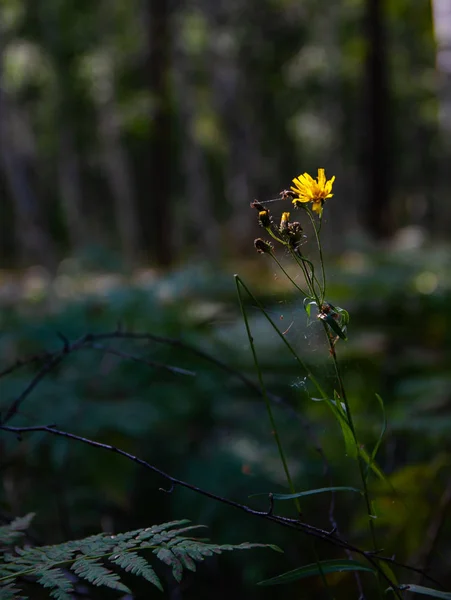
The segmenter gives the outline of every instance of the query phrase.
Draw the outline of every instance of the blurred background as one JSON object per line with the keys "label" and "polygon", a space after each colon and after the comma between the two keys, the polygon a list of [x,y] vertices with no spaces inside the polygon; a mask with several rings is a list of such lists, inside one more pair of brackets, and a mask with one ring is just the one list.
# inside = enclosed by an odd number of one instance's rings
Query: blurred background
{"label": "blurred background", "polygon": [[[371,448],[380,432],[383,415],[373,393],[383,396],[390,425],[379,461],[403,497],[394,499],[383,485],[373,482],[386,554],[430,568],[450,587],[451,421],[451,247],[451,9],[449,1],[317,0],[0,0],[0,371],[23,357],[61,348],[58,332],[73,341],[86,333],[114,331],[117,326],[184,340],[255,380],[255,373],[231,274],[241,273],[303,357],[333,391],[332,369],[316,323],[307,326],[301,299],[253,248],[253,239],[262,234],[249,202],[274,198],[304,170],[315,176],[319,166],[335,177],[334,197],[327,202],[322,233],[329,272],[329,300],[351,311],[350,342],[339,344],[346,379],[362,438]],[[262,400],[234,376],[185,348],[150,341],[110,340],[106,348],[194,370],[196,377],[171,374],[91,348],[72,354],[35,388],[10,424],[56,423],[63,429],[117,445],[194,484],[246,503],[249,493],[286,490]],[[287,553],[281,558],[263,550],[212,560],[178,589],[167,578],[172,598],[277,598],[281,588],[255,588],[256,581],[315,560],[307,541],[180,490],[168,496],[157,490],[164,483],[113,456],[37,434],[19,442],[4,435],[0,440],[1,462],[0,519],[36,511],[34,538],[47,544],[104,530],[122,530],[185,517],[207,525],[216,542],[278,542]],[[285,406],[277,412],[299,489],[359,483],[346,461],[339,432],[323,406],[312,400],[303,374],[250,301],[249,312],[268,386],[302,415],[302,423]],[[357,500],[336,498],[336,516],[341,528],[359,545],[368,545],[363,506]],[[5,412],[43,363],[38,361],[0,378],[0,409]],[[323,598],[321,583],[311,580],[282,589],[287,598]],[[306,505],[306,514],[319,525],[328,527],[329,498]],[[358,597],[354,577],[344,573],[336,581],[338,598]],[[334,548],[318,546],[322,558],[340,557]],[[317,443],[329,458],[326,471]]]}

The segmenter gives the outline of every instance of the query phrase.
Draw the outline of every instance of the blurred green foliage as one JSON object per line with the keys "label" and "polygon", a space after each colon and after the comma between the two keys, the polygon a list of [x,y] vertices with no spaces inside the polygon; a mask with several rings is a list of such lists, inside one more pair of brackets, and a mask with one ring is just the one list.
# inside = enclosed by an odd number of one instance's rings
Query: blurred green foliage
{"label": "blurred green foliage", "polygon": [[[451,381],[449,371],[451,344],[449,254],[445,248],[425,248],[373,254],[351,251],[334,266],[329,297],[350,311],[349,341],[337,345],[360,437],[370,452],[381,430],[382,418],[375,391],[383,397],[390,427],[377,457],[396,492],[374,479],[371,484],[383,552],[408,563],[428,542],[435,515],[450,476]],[[186,348],[150,341],[111,339],[102,342],[104,349],[84,349],[70,354],[31,391],[11,425],[57,424],[59,428],[117,446],[144,459],[172,475],[210,491],[264,509],[265,499],[247,499],[251,493],[287,491],[261,397],[233,374]],[[273,542],[285,549],[285,555],[222,559],[220,567],[213,561],[183,584],[183,598],[210,598],[212,589],[224,599],[232,589],[238,598],[273,598],[276,588],[256,588],[254,583],[315,560],[305,539],[179,488],[169,495],[158,490],[165,482],[118,456],[45,434],[27,435],[20,441],[7,434],[0,436],[3,484],[0,499],[3,516],[37,512],[33,534],[43,544],[91,534],[103,529],[119,531],[179,518],[189,518],[208,525],[216,542]],[[144,332],[181,340],[255,380],[254,370],[231,278],[193,267],[160,277],[142,275],[133,281],[103,273],[77,273],[73,263],[71,274],[61,281],[28,284],[28,292],[8,303],[4,298],[1,316],[0,360],[3,368],[28,355],[61,348],[58,332],[73,341],[88,333],[114,332],[119,324],[124,331]],[[341,432],[323,404],[309,400],[303,375],[254,307],[249,306],[252,330],[269,390],[283,398],[286,405],[274,407],[297,489],[304,490],[331,485],[360,485],[351,459],[345,457]],[[301,301],[268,277],[259,296],[284,330],[292,323],[286,335],[326,386],[332,386],[332,370],[315,321],[307,325]],[[343,531],[361,546],[368,544],[364,508],[353,495],[337,495],[334,515]],[[0,379],[0,401],[2,414],[27,386],[39,365],[25,366]],[[444,521],[432,558],[433,574],[451,585],[446,564],[451,549],[449,524]],[[329,496],[302,499],[307,521],[328,528]],[[109,349],[195,372],[195,376],[174,374],[107,353]],[[320,583],[313,578],[285,589],[286,597],[321,597]],[[352,574],[342,575],[336,597],[349,597],[354,585]],[[340,558],[332,546],[317,544],[322,558]],[[330,464],[327,471],[315,445],[320,444]],[[291,514],[288,503],[279,502],[277,512]],[[293,418],[293,407],[302,418]]]}

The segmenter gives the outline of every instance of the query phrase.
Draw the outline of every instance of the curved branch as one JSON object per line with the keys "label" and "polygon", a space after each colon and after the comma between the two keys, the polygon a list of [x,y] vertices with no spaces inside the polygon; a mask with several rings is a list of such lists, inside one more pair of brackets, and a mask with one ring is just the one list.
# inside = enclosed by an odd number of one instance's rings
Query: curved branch
{"label": "curved branch", "polygon": [[63,437],[118,454],[157,474],[170,483],[170,493],[177,485],[221,503],[232,507],[253,516],[264,519],[317,538],[348,551],[358,554],[364,558],[374,567],[393,590],[396,595],[401,598],[396,584],[392,582],[378,563],[383,561],[420,574],[431,581],[441,586],[441,584],[427,575],[424,571],[399,562],[390,557],[382,556],[372,551],[367,551],[355,546],[343,538],[336,536],[334,529],[330,532],[299,520],[280,516],[274,514],[271,506],[271,510],[258,511],[248,506],[205,490],[187,482],[174,477],[142,459],[134,455],[109,444],[102,443],[88,438],[57,429],[55,425],[42,425],[26,427],[14,427],[0,424],[0,430],[20,436],[27,433],[38,432],[46,432],[52,435]]}

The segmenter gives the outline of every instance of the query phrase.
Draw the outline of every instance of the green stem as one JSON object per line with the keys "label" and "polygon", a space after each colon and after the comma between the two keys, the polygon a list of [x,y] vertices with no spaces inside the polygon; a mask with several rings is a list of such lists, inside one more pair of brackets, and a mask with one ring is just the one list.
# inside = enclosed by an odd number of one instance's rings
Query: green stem
{"label": "green stem", "polygon": [[[289,249],[293,257],[302,270],[308,286],[310,291],[310,295],[314,298],[318,305],[319,308],[320,304],[320,301],[317,293],[315,287],[315,282],[316,282],[321,292],[321,287],[315,274],[314,267],[313,263],[302,255],[298,253],[294,250]],[[311,269],[311,273],[309,273],[307,267],[306,269],[305,262],[309,265]]]}
{"label": "green stem", "polygon": [[[257,372],[259,382],[269,418],[276,443],[287,481],[292,494],[296,493],[280,438],[270,402],[258,360],[257,355],[246,312],[244,306],[240,288],[242,284],[241,280],[236,276],[235,277],[237,290],[240,307],[244,322],[248,339],[250,344],[254,362]],[[298,498],[295,498],[294,502],[298,513],[301,514],[300,502]],[[243,286],[246,291],[247,291],[247,287]]]}
{"label": "green stem", "polygon": [[320,240],[320,230],[322,222],[320,220],[320,225],[317,229],[316,223],[313,216],[309,210],[306,207],[305,210],[308,215],[315,233],[316,240],[319,252],[322,276],[322,288],[320,284],[321,296],[321,300],[320,304],[322,304],[325,298],[326,292],[326,279],[324,263],[322,250],[322,246]]}
{"label": "green stem", "polygon": [[282,265],[273,252],[269,252],[270,255],[279,267],[281,270],[295,287],[306,297],[310,297],[310,295],[305,291],[295,282]]}
{"label": "green stem", "polygon": [[328,396],[325,391],[321,386],[319,382],[306,364],[296,352],[283,334],[271,318],[263,306],[247,287],[238,275],[235,275],[236,282],[240,284],[262,313],[291,353],[305,371],[307,377],[312,383],[320,395],[325,400],[329,400]]}
{"label": "green stem", "polygon": [[[259,382],[262,390],[262,394],[265,400],[266,407],[278,448],[279,453],[284,469],[287,480],[292,493],[295,493],[294,488],[280,439],[270,403],[258,361],[250,329],[246,311],[245,311],[240,290],[240,286],[244,289],[249,296],[256,302],[262,312],[306,371],[309,378],[314,384],[322,396],[326,399],[326,394],[321,388],[316,379],[280,332],[262,306],[253,295],[238,275],[235,275],[236,284],[241,311],[245,324],[247,335],[250,343],[255,365],[257,370]],[[314,541],[313,539],[311,542],[312,551],[319,568],[321,578],[331,600],[335,600],[321,565]],[[300,503],[298,498],[294,499],[296,508],[299,514],[301,513]],[[284,272],[285,272],[278,260],[274,257],[276,261]]]}
{"label": "green stem", "polygon": [[362,482],[365,501],[368,517],[370,532],[374,550],[377,551],[377,545],[375,529],[372,513],[371,504],[363,460],[360,454],[357,436],[351,410],[342,377],[333,341],[331,338],[327,324],[323,321],[321,321],[328,341],[330,351],[333,361],[336,375],[339,385],[341,398],[345,406],[347,419],[357,450],[357,461]]}

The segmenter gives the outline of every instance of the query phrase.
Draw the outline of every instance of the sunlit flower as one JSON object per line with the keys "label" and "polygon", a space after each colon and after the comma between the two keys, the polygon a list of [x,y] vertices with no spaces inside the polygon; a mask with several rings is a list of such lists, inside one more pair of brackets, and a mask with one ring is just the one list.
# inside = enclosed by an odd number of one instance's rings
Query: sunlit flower
{"label": "sunlit flower", "polygon": [[317,180],[313,179],[307,172],[293,179],[294,186],[290,186],[295,195],[292,201],[295,207],[302,203],[312,202],[312,210],[320,215],[322,212],[324,201],[334,195],[331,192],[335,176],[326,182],[325,169],[318,169],[318,175]]}

